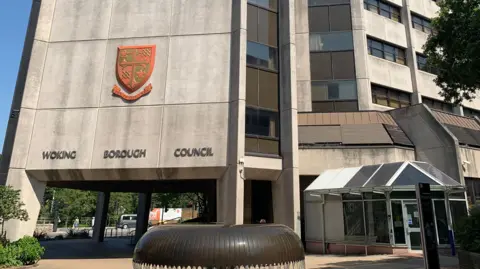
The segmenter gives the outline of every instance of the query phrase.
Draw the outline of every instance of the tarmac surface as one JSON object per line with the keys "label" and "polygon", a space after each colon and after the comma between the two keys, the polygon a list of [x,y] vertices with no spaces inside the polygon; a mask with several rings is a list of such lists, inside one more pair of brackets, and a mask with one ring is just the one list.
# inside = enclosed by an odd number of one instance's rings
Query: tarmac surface
{"label": "tarmac surface", "polygon": [[[102,243],[97,243],[89,239],[63,240],[49,241],[41,242],[46,249],[44,257],[39,263],[38,269],[82,269],[86,268],[91,269],[132,269],[132,254],[134,247],[128,239],[117,239],[111,238]],[[423,258],[417,254],[406,256],[381,255],[363,256],[344,256],[322,255],[307,255],[306,260],[306,268],[311,269],[384,269],[423,269],[424,265]],[[442,269],[458,269],[458,260],[454,257],[440,256]]]}

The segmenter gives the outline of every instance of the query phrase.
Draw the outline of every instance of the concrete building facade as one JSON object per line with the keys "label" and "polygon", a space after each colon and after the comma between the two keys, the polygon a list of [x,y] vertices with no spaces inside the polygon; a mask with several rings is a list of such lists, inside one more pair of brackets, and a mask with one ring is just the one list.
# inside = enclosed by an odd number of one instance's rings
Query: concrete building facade
{"label": "concrete building facade", "polygon": [[[433,81],[435,76],[425,63],[421,49],[431,30],[429,22],[439,8],[430,0],[141,0],[133,2],[118,0],[34,0],[5,142],[0,172],[0,183],[11,185],[20,190],[32,220],[26,222],[8,221],[8,238],[14,239],[33,232],[46,186],[99,191],[96,219],[101,220],[109,201],[109,192],[124,191],[140,193],[138,236],[145,230],[151,192],[203,192],[211,202],[209,221],[231,224],[256,223],[261,219],[287,225],[303,236],[308,250],[315,250],[318,239],[308,227],[318,220],[303,199],[303,192],[311,182],[326,170],[415,160],[429,163],[468,188],[468,199],[480,200],[480,188],[475,187],[480,176],[480,124],[477,116],[480,109],[478,100],[455,107],[443,102]],[[94,238],[101,240],[102,221],[98,221]],[[339,229],[336,241],[345,240]],[[331,209],[332,217],[343,212]]]}

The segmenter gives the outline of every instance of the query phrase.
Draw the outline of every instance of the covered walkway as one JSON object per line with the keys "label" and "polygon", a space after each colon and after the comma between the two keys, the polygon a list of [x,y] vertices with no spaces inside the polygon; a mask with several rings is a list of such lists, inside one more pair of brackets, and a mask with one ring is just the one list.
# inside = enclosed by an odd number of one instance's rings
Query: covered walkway
{"label": "covered walkway", "polygon": [[420,226],[419,215],[415,192],[415,186],[420,183],[426,183],[431,184],[438,244],[442,246],[448,246],[449,240],[449,234],[452,229],[452,221],[466,215],[467,207],[464,186],[433,166],[425,162],[408,161],[329,170],[322,173],[304,192],[305,200],[306,238],[307,250],[316,253],[359,254],[402,253],[421,249]]}

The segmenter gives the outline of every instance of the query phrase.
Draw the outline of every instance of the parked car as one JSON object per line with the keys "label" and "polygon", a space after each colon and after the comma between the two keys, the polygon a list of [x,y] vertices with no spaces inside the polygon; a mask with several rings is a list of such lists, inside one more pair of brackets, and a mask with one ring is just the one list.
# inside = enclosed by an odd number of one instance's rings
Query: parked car
{"label": "parked car", "polygon": [[136,227],[136,223],[137,215],[135,214],[125,214],[120,216],[118,221],[117,224],[117,228],[127,229],[128,228],[134,228]]}

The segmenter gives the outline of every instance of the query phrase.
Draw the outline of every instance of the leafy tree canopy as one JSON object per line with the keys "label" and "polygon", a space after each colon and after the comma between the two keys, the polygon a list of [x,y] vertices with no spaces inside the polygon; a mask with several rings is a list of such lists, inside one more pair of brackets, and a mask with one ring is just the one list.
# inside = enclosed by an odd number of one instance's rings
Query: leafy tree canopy
{"label": "leafy tree canopy", "polygon": [[4,231],[4,222],[10,220],[15,219],[23,221],[27,221],[29,219],[27,211],[23,208],[24,204],[20,198],[20,191],[14,189],[10,186],[4,186],[0,185],[0,213],[1,235]]}
{"label": "leafy tree canopy", "polygon": [[429,63],[437,72],[436,84],[441,88],[441,95],[447,101],[458,104],[465,100],[471,100],[475,98],[480,85],[480,0],[443,0],[439,2],[440,9],[439,16],[433,19],[432,24],[436,34],[431,35],[424,48]]}

